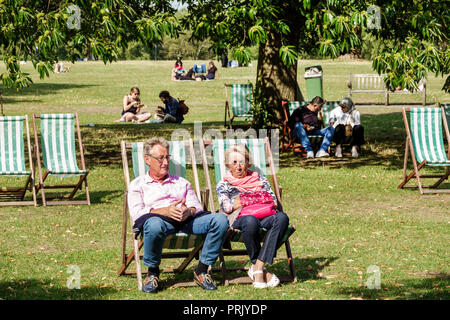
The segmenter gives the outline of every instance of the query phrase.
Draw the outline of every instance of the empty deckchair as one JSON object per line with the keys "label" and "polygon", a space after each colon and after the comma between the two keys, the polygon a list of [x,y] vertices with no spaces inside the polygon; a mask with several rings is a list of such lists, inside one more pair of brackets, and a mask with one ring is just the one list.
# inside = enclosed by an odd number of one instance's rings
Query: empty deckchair
{"label": "empty deckchair", "polygon": [[[0,176],[5,176],[26,177],[25,186],[18,187],[6,186],[0,187],[0,206],[13,205],[36,205],[36,195],[34,179],[34,173],[28,123],[28,116],[7,116],[5,117],[0,117]],[[24,122],[28,152],[29,168],[26,167],[25,160],[25,147],[23,135],[24,133]],[[27,190],[32,192],[33,201],[23,201]]]}
{"label": "empty deckchair", "polygon": [[[200,141],[202,153],[203,165],[208,190],[212,190],[212,185],[209,177],[208,160],[207,150],[212,151],[212,159],[214,167],[214,175],[216,184],[220,181],[228,169],[225,167],[224,151],[231,145],[237,143],[243,143],[247,145],[251,154],[253,161],[253,165],[250,170],[256,171],[261,175],[267,176],[268,174],[272,175],[272,186],[277,198],[278,205],[278,209],[282,211],[281,194],[281,189],[278,184],[268,137],[264,139],[236,139],[204,141]],[[221,268],[226,285],[230,283],[247,283],[251,282],[247,277],[228,280],[226,274],[227,270],[247,270],[244,268],[227,268],[225,264],[224,256],[231,256],[242,255],[247,256],[247,250],[231,249],[224,248],[220,260],[222,265]],[[297,281],[294,264],[289,241],[289,238],[296,230],[294,226],[289,226],[280,245],[285,245],[289,269],[290,273],[289,276],[280,276],[280,281]],[[227,243],[231,245],[229,241],[234,242],[242,242],[241,233],[239,230],[230,230]],[[261,238],[263,242],[266,233],[266,229],[261,229]],[[214,200],[210,197],[210,204]]]}
{"label": "empty deckchair", "polygon": [[[135,178],[142,175],[147,174],[149,168],[144,161],[144,142],[140,142],[128,143],[122,140],[121,147],[122,159],[125,183],[125,189],[122,228],[122,255],[121,259],[122,263],[118,271],[118,275],[136,274],[137,276],[139,290],[142,290],[142,283],[141,258],[140,251],[143,245],[143,239],[138,239],[138,230],[132,230],[133,234],[133,249],[130,254],[126,254],[126,246],[127,224],[129,215],[127,198],[130,182]],[[162,272],[182,273],[185,269],[194,258],[199,258],[199,253],[203,245],[205,236],[201,235],[187,234],[181,232],[176,234],[168,236],[164,241],[162,259],[167,258],[185,258],[181,264],[176,268],[167,268],[162,270]],[[199,199],[203,199],[204,209],[206,210],[208,206],[208,192],[200,190],[192,139],[187,141],[169,141],[169,153],[171,156],[169,166],[169,173],[186,178],[186,167],[189,161],[192,165],[195,186],[195,191]],[[135,271],[126,271],[133,261],[137,262]],[[131,151],[131,161],[132,169],[130,178],[129,161],[129,151]],[[180,285],[190,285],[195,283],[181,283]],[[178,251],[173,251],[169,252],[168,249],[178,249]],[[131,221],[132,227],[135,221]]]}
{"label": "empty deckchair", "polygon": [[[90,204],[90,200],[87,181],[87,176],[90,171],[85,168],[84,153],[77,112],[74,114],[33,114],[33,124],[35,140],[35,151],[38,164],[39,178],[39,183],[36,191],[41,190],[43,205]],[[62,178],[79,177],[78,182],[67,184],[46,184],[46,179],[50,176],[54,176]],[[68,195],[50,195],[46,194],[48,189],[72,189]],[[82,189],[83,182],[85,187],[86,200],[72,200],[77,191]],[[42,173],[41,158],[41,154],[37,132],[36,119],[40,119],[40,132],[44,173]],[[75,143],[75,131],[77,134],[81,169],[79,169],[77,162],[77,151]]]}
{"label": "empty deckchair", "polygon": [[[436,189],[444,180],[448,179],[450,172],[450,149],[446,155],[443,139],[443,129],[449,142],[449,130],[443,108],[403,108],[402,110],[404,123],[406,132],[406,140],[403,175],[403,181],[397,188],[418,188],[420,194],[429,193],[450,193],[450,189]],[[420,174],[419,172],[425,165],[433,167],[446,167],[445,173],[441,174]],[[434,184],[427,186],[422,186],[422,178],[439,178]],[[414,170],[407,176],[407,167],[409,155],[411,155]],[[417,186],[405,186],[414,176],[417,180]],[[408,124],[407,112],[410,112],[410,118]],[[425,190],[424,188],[431,188]]]}
{"label": "empty deckchair", "polygon": [[[252,116],[250,110],[252,106],[252,84],[224,84],[226,100],[225,105],[225,121],[224,125],[232,129],[232,123],[235,117],[239,117],[248,118]],[[228,98],[228,88],[231,88],[231,94],[230,96],[231,104]],[[228,122],[226,121],[228,116]]]}

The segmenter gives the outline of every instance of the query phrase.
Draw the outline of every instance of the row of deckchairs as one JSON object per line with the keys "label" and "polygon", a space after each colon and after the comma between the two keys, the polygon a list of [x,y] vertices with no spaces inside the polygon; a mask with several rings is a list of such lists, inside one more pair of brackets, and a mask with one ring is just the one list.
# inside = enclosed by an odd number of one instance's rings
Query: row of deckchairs
{"label": "row of deckchairs", "polygon": [[[28,116],[14,116],[0,117],[0,176],[22,177],[26,178],[25,186],[1,187],[0,192],[0,205],[37,205],[37,196],[40,190],[42,205],[69,204],[90,204],[89,192],[86,178],[89,172],[85,167],[83,148],[79,126],[78,115],[74,114],[33,114],[34,147],[31,146],[30,135],[28,123]],[[78,177],[78,181],[62,184],[52,179],[47,180],[50,176],[62,178]],[[83,183],[85,187],[86,200],[73,200],[77,191],[82,189]],[[63,192],[47,194],[48,189],[69,189],[69,192]],[[33,160],[37,161],[37,171],[39,175],[39,180],[36,184],[35,177],[36,166]],[[24,200],[28,190],[32,193],[32,200]],[[40,144],[37,129],[36,121],[40,121]],[[25,140],[27,148],[28,165],[26,165],[25,148]],[[78,166],[77,154],[79,154],[81,165],[81,170]],[[78,152],[75,143],[75,133],[77,134],[78,144]]]}
{"label": "row of deckchairs", "polygon": [[[268,138],[264,139],[246,139],[216,140],[208,141],[200,140],[196,142],[200,146],[201,161],[203,165],[205,188],[201,191],[197,171],[197,161],[195,157],[194,143],[191,139],[187,141],[170,141],[170,160],[169,173],[178,175],[186,178],[186,167],[190,163],[194,180],[194,186],[197,194],[202,201],[205,210],[216,211],[212,186],[209,171],[209,165],[212,164],[216,183],[221,180],[226,171],[224,160],[224,152],[231,145],[235,143],[243,143],[248,146],[253,160],[253,165],[251,169],[256,171],[265,176],[269,174],[272,176],[272,183],[274,191],[278,200],[279,210],[282,210],[281,197],[281,189],[278,184]],[[140,251],[144,241],[136,236],[137,230],[133,230],[133,250],[127,255],[127,225],[129,217],[127,199],[127,193],[131,179],[148,171],[143,159],[143,142],[129,143],[122,141],[121,145],[123,165],[126,189],[125,188],[122,236],[122,263],[117,275],[137,274],[139,290],[142,288],[142,278],[141,259]],[[165,268],[161,272],[181,273],[194,258],[198,258],[204,242],[204,236],[177,233],[166,238],[164,245],[163,258],[185,258],[178,267]],[[246,249],[233,249],[231,245],[234,242],[242,242],[240,231],[230,229],[222,253],[219,258],[220,266],[216,271],[222,272],[225,285],[232,283],[249,283],[249,277],[242,277],[228,280],[227,271],[236,270],[246,270],[244,266],[232,268],[226,267],[225,256],[247,255]],[[295,226],[289,226],[279,246],[285,245],[290,275],[279,277],[283,281],[296,281],[296,276],[293,259],[288,238],[295,232]],[[134,260],[136,266],[135,271],[126,270]],[[261,229],[261,241],[263,241],[267,230]],[[212,151],[212,157],[208,157],[207,149]],[[191,285],[194,283],[179,283],[176,285]],[[131,220],[131,225],[135,224]]]}

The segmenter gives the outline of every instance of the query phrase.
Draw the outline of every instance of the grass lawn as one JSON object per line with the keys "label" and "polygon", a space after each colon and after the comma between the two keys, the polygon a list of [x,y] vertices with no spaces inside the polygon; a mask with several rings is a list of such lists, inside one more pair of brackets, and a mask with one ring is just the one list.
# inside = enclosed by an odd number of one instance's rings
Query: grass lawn
{"label": "grass lawn", "polygon": [[[68,73],[55,74],[41,81],[29,62],[23,67],[32,73],[35,85],[22,91],[2,90],[5,115],[22,115],[36,113],[79,112],[85,155],[92,206],[0,207],[0,299],[185,299],[189,300],[280,299],[449,299],[450,277],[449,251],[450,233],[450,195],[421,195],[415,190],[397,190],[402,176],[405,134],[400,105],[420,104],[421,95],[390,96],[391,106],[384,107],[384,95],[355,95],[354,99],[361,114],[367,142],[360,158],[335,158],[306,160],[289,153],[281,153],[277,178],[283,189],[283,204],[297,230],[290,239],[298,279],[298,283],[286,283],[276,288],[258,291],[249,285],[220,286],[216,292],[205,292],[200,287],[167,288],[155,295],[146,295],[138,291],[135,276],[118,277],[116,273],[120,265],[121,231],[124,183],[119,144],[121,140],[140,141],[156,135],[170,139],[175,128],[186,129],[194,139],[194,121],[202,121],[203,132],[213,128],[223,130],[225,94],[223,84],[254,82],[257,64],[247,68],[219,69],[219,79],[206,82],[170,82],[170,70],[174,61],[125,61],[106,65],[100,62],[80,62],[73,65]],[[166,88],[176,98],[185,99],[191,110],[182,125],[114,123],[120,116],[122,98],[134,84],[140,88],[142,101],[149,106],[152,113],[159,103],[158,93]],[[347,94],[348,73],[372,73],[370,61],[335,60],[307,61],[299,62],[299,84],[306,97],[303,73],[305,66],[321,64],[324,71],[324,97],[328,100],[339,100]],[[427,103],[450,102],[450,96],[441,91],[445,79],[431,76],[427,81]],[[81,290],[68,290],[66,283],[70,265],[79,266],[81,273]],[[179,275],[163,274],[161,284],[192,280],[193,262],[184,274]],[[285,251],[280,248],[276,261],[270,268],[277,274],[288,273]],[[372,274],[367,271],[370,266],[377,266],[380,271],[381,289],[368,289],[366,284]],[[229,257],[229,265],[236,266],[247,263],[245,257]],[[165,260],[163,266],[176,265],[174,261]],[[185,61],[184,65],[190,67],[195,61]],[[215,278],[220,285],[220,274],[215,274]],[[442,184],[449,189],[450,181]],[[0,74],[5,66],[0,63]]]}

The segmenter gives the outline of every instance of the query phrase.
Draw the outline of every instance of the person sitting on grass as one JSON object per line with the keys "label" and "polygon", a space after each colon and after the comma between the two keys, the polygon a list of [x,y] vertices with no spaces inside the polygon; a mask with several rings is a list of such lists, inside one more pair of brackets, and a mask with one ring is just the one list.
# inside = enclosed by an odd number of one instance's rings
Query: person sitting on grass
{"label": "person sitting on grass", "polygon": [[133,87],[130,89],[130,93],[123,98],[123,106],[122,115],[120,119],[115,122],[129,122],[140,123],[150,119],[152,113],[148,112],[141,112],[141,109],[145,106],[141,102],[139,95],[140,95],[140,91],[138,87]]}
{"label": "person sitting on grass", "polygon": [[218,74],[218,70],[213,61],[210,61],[208,66],[207,73],[205,77],[207,80],[211,80],[215,79],[216,71]]}
{"label": "person sitting on grass", "polygon": [[360,112],[356,110],[353,101],[347,97],[340,101],[340,106],[332,110],[330,114],[330,125],[334,127],[335,131],[333,138],[336,144],[335,156],[342,159],[342,144],[347,140],[350,144],[352,157],[355,158],[359,157],[358,148],[365,143],[364,138],[364,128],[361,124],[360,116]]}
{"label": "person sitting on grass", "polygon": [[175,98],[171,97],[168,91],[165,90],[160,92],[159,97],[166,107],[163,108],[162,106],[158,106],[156,111],[155,118],[159,120],[162,120],[167,123],[181,123],[184,119],[179,102]]}
{"label": "person sitting on grass", "polygon": [[197,234],[206,236],[201,253],[198,265],[193,274],[195,282],[205,290],[217,290],[210,273],[210,267],[214,264],[222,250],[222,246],[226,236],[229,224],[225,214],[204,211],[190,183],[184,178],[169,174],[169,164],[170,158],[168,142],[164,139],[154,137],[144,143],[144,161],[149,167],[149,172],[134,179],[131,183],[127,198],[130,215],[134,223],[133,227],[143,234],[144,249],[143,264],[148,267],[148,275],[143,284],[142,291],[146,293],[157,293],[159,286],[159,280],[161,257],[164,242],[167,236],[181,231],[188,234]]}
{"label": "person sitting on grass", "polygon": [[315,156],[317,158],[329,156],[328,149],[331,143],[334,133],[334,127],[329,126],[320,130],[320,121],[318,118],[318,112],[321,110],[322,106],[325,102],[320,96],[315,96],[309,104],[305,106],[301,106],[293,111],[288,121],[288,125],[294,134],[298,139],[307,152],[307,158],[314,158],[314,153],[310,142],[308,136],[315,135],[319,135],[324,137],[320,148],[317,152]]}

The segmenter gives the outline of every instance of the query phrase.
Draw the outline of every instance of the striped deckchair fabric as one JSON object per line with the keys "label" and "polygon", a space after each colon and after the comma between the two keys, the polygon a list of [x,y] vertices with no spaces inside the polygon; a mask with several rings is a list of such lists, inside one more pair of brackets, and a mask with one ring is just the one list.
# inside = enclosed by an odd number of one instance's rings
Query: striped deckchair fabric
{"label": "striped deckchair fabric", "polygon": [[[339,101],[327,101],[322,107],[322,112],[324,123],[326,126],[328,124],[329,116],[331,112],[335,107],[339,107]],[[298,107],[307,105],[310,102],[304,101],[289,101],[288,104],[289,115],[292,115],[293,111],[298,108]]]}
{"label": "striped deckchair fabric", "polygon": [[[187,161],[186,156],[185,141],[169,141],[169,153],[171,157],[169,164],[169,173],[174,175],[179,176],[186,178],[186,165]],[[149,168],[146,164],[144,160],[144,142],[136,142],[132,144],[132,151],[133,173],[135,177],[146,174]]]}
{"label": "striped deckchair fabric", "polygon": [[[35,140],[35,149],[39,175],[39,183],[37,187],[37,191],[41,191],[42,200],[44,205],[57,205],[86,204],[90,205],[90,199],[87,181],[87,176],[89,172],[85,167],[83,147],[77,113],[73,114],[33,114],[33,124]],[[55,176],[61,178],[65,178],[78,177],[78,181],[67,184],[52,184],[46,183],[46,179],[50,176]],[[50,195],[46,195],[46,189],[72,189],[68,195],[64,195],[61,193],[54,193]],[[74,200],[73,198],[78,190],[82,190],[83,183],[85,188],[86,200]],[[36,120],[40,119],[40,145],[39,143]],[[81,169],[77,164],[77,154],[79,154]],[[75,143],[75,132],[77,135],[78,141],[77,146]],[[57,201],[46,201],[49,199],[54,199]],[[42,166],[41,163],[41,154],[42,156]],[[41,173],[44,168],[44,174]],[[41,146],[42,150],[40,150],[39,145]]]}
{"label": "striped deckchair fabric", "polygon": [[322,107],[322,112],[323,122],[325,127],[329,125],[330,115],[332,110],[335,108],[340,106],[340,101],[326,101],[324,105]]}
{"label": "striped deckchair fabric", "polygon": [[0,175],[19,176],[27,176],[31,173],[26,167],[25,163],[24,144],[23,134],[24,132],[24,125],[25,116],[10,116],[8,117],[0,117],[0,152],[1,156],[0,163]]}
{"label": "striped deckchair fabric", "polygon": [[[225,102],[225,121],[224,125],[232,129],[232,123],[235,117],[249,118],[253,115],[251,113],[252,101],[252,89],[253,87],[251,83],[246,84],[224,84],[226,101]],[[231,97],[230,102],[228,98],[229,89],[227,88],[231,88]]]}
{"label": "striped deckchair fabric", "polygon": [[450,125],[450,103],[443,103],[438,105],[443,108],[446,118],[447,124],[449,127]]}
{"label": "striped deckchair fabric", "polygon": [[86,170],[80,170],[77,165],[75,143],[74,114],[40,114],[41,124],[41,139],[43,158],[44,167],[48,170],[50,175],[55,175],[59,177],[66,177],[82,175],[86,174]]}
{"label": "striped deckchair fabric", "polygon": [[[179,273],[183,271],[201,249],[206,235],[196,235],[180,232],[166,237],[162,249],[183,250],[185,251],[179,251],[163,252],[162,258],[185,258],[178,268],[174,269],[166,269],[162,272],[174,272]],[[197,174],[195,156],[192,139],[188,141],[169,141],[169,154],[170,156],[169,169],[170,174],[186,178],[186,172],[187,164],[191,163],[195,182],[195,190],[198,198],[201,199],[201,194]],[[149,168],[144,159],[144,142],[125,143],[123,140],[121,144],[122,152],[122,157],[126,187],[127,192],[131,180],[148,172]],[[130,254],[126,255],[126,228],[128,217],[128,210],[127,197],[125,192],[123,217],[122,240],[122,265],[118,271],[118,275],[137,274],[138,286],[140,290],[142,287],[142,275],[140,263],[136,263],[136,272],[130,271],[126,271],[132,261],[140,261],[140,257],[139,252],[143,245],[143,239],[139,240],[136,237],[138,230],[132,230],[134,235],[133,238],[134,249]],[[132,177],[129,176],[127,149],[131,149],[131,153]]]}
{"label": "striped deckchair fabric", "polygon": [[252,115],[249,112],[251,107],[252,89],[252,84],[233,84],[231,87],[231,103],[233,115],[239,117],[248,117]]}
{"label": "striped deckchair fabric", "polygon": [[[446,154],[443,138],[444,132],[447,140],[450,141],[450,136],[443,106],[439,108],[403,108],[402,111],[406,134],[406,141],[404,162],[403,175],[403,179],[398,188],[417,188],[421,194],[428,193],[450,193],[450,189],[437,189],[438,186],[450,176],[450,149]],[[426,165],[433,167],[445,167],[445,173],[441,174],[436,173],[430,174],[420,174],[420,170]],[[439,178],[433,185],[422,186],[422,178]],[[411,156],[414,169],[408,176],[407,172],[407,168],[409,156]],[[413,186],[405,186],[414,176],[417,180],[417,185]],[[411,112],[408,121],[407,112]]]}
{"label": "striped deckchair fabric", "polygon": [[[0,186],[0,206],[19,205],[37,205],[36,200],[36,193],[34,177],[34,173],[32,159],[32,154],[27,116],[8,116],[4,117],[0,117],[0,176],[26,177],[27,179],[23,187]],[[29,167],[27,169],[25,152],[24,133],[26,137],[28,152]],[[32,201],[24,200],[27,190],[31,190],[33,199]]]}
{"label": "striped deckchair fabric", "polygon": [[261,175],[266,176],[266,156],[264,140],[262,139],[232,139],[222,140],[216,139],[218,140],[213,140],[213,156],[214,162],[216,183],[220,181],[225,174],[227,169],[226,167],[224,154],[226,149],[231,145],[238,143],[246,144],[250,152],[253,165],[250,170],[256,171]]}
{"label": "striped deckchair fabric", "polygon": [[449,166],[450,162],[447,158],[443,141],[442,122],[442,109],[438,108],[415,108],[410,110],[410,121],[411,137],[416,160],[419,164],[426,160],[426,164],[430,166]]}
{"label": "striped deckchair fabric", "polygon": [[308,105],[309,102],[305,101],[289,101],[288,104],[289,117],[293,113],[295,109],[299,108],[299,107]]}

